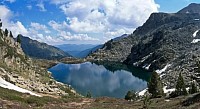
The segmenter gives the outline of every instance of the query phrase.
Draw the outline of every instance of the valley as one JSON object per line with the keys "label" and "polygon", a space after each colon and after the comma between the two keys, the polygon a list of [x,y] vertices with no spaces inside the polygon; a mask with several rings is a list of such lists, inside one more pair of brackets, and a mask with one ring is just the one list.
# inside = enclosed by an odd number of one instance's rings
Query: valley
{"label": "valley", "polygon": [[[192,3],[186,7],[175,13],[170,13],[156,12],[151,14],[144,24],[138,27],[130,34],[122,34],[121,36],[112,38],[103,44],[64,44],[58,43],[57,45],[49,44],[36,40],[38,37],[32,39],[28,36],[20,34],[14,37],[15,32],[10,31],[9,28],[3,29],[4,22],[0,22],[0,108],[11,109],[35,109],[39,108],[44,109],[130,109],[196,109],[200,108],[200,95],[199,91],[200,77],[200,19],[200,13],[196,10],[200,10],[200,4]],[[63,22],[62,26],[52,21],[47,23],[51,26],[58,32],[62,29],[68,27],[63,27],[78,20],[67,18],[68,22]],[[84,40],[89,39],[92,41],[97,41],[97,39],[80,34],[80,36],[71,35],[79,40]],[[70,37],[70,33],[60,32],[66,36],[62,38],[58,37],[56,41],[70,39],[71,43],[76,40]],[[50,34],[46,27],[32,23],[32,26],[36,25],[39,31],[44,29],[44,34]],[[97,10],[106,15],[102,9]],[[35,32],[30,28],[27,30]],[[51,39],[52,43],[55,40]]]}

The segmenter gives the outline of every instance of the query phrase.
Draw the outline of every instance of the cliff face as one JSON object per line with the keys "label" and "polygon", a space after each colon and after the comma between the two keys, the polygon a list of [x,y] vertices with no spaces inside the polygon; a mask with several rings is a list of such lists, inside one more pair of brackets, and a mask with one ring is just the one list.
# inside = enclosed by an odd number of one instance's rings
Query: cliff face
{"label": "cliff face", "polygon": [[[1,77],[7,81],[16,85],[22,88],[24,88],[28,90],[36,92],[41,93],[56,95],[66,95],[73,94],[73,92],[70,88],[63,84],[57,82],[50,76],[52,75],[45,70],[47,69],[43,69],[38,66],[36,62],[33,63],[32,59],[27,57],[24,53],[21,47],[20,43],[16,42],[13,37],[9,34],[6,34],[1,28],[0,31],[0,77]],[[68,92],[65,91],[68,90]]]}

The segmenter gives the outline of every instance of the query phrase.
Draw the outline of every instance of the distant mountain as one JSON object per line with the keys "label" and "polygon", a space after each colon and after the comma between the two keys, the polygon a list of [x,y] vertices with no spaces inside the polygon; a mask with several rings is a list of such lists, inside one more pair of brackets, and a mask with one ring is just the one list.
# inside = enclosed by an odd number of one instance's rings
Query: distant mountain
{"label": "distant mountain", "polygon": [[30,38],[22,36],[22,35],[19,36],[21,40],[21,46],[25,54],[29,56],[34,58],[45,59],[60,59],[65,57],[69,57],[72,56],[67,53],[58,48],[55,47],[47,44],[46,43],[42,43],[35,40],[30,39]]}
{"label": "distant mountain", "polygon": [[89,55],[87,58],[91,59],[105,61],[103,60],[113,61],[117,61],[143,68],[147,69],[151,71],[156,71],[162,75],[162,78],[165,83],[165,85],[174,87],[176,81],[180,72],[184,75],[184,79],[188,84],[191,78],[195,80],[200,83],[200,75],[199,71],[200,67],[200,13],[200,4],[191,4],[188,6],[181,10],[177,13],[152,13],[148,20],[140,27],[137,28],[133,33],[126,37],[118,40],[111,40],[105,43],[102,48],[99,49],[95,52]]}
{"label": "distant mountain", "polygon": [[93,48],[87,49],[78,53],[80,54],[76,56],[80,58],[85,58],[86,57],[90,54],[93,53],[98,49],[102,48],[104,46],[102,45],[98,45]]}
{"label": "distant mountain", "polygon": [[84,58],[85,57],[90,53],[97,47],[98,49],[97,45],[98,46],[100,45],[85,44],[79,44],[81,45],[75,44],[64,44],[62,45],[56,45],[56,47],[57,47],[68,53],[74,57],[80,58]]}

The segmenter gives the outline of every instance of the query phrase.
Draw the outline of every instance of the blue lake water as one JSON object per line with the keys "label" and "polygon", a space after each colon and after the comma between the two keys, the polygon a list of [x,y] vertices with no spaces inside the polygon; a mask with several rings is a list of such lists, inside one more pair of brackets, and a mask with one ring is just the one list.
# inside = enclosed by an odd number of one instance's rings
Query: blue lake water
{"label": "blue lake water", "polygon": [[52,75],[57,81],[65,83],[70,85],[79,93],[83,95],[86,95],[87,91],[91,93],[93,97],[100,97],[105,96],[119,98],[124,98],[124,97],[129,90],[139,91],[147,87],[147,83],[146,82],[149,78],[150,77],[150,73],[142,69],[133,67],[134,66],[129,66],[121,64],[115,63],[107,63],[102,65],[89,62],[84,62],[86,63],[76,64],[65,64],[61,63],[49,69],[50,72],[52,72]]}

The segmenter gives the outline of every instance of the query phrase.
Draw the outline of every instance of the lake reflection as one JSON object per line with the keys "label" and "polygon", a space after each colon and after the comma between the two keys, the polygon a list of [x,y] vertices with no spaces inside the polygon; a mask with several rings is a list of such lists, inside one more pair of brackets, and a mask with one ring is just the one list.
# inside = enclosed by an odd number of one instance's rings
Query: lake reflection
{"label": "lake reflection", "polygon": [[[134,72],[135,71],[131,72],[123,70],[119,70],[113,71],[113,72],[107,69],[102,65],[97,65],[93,63],[87,62],[80,64],[63,64],[61,63],[49,69],[52,73],[53,77],[57,80],[64,83],[70,84],[77,92],[83,94],[81,95],[86,95],[87,91],[91,92],[92,96],[95,97],[106,96],[120,98],[124,98],[124,97],[128,90],[133,90],[138,91],[143,89],[147,87],[147,85],[145,81],[134,76],[133,77]],[[141,72],[141,74],[149,74],[146,72]]]}

